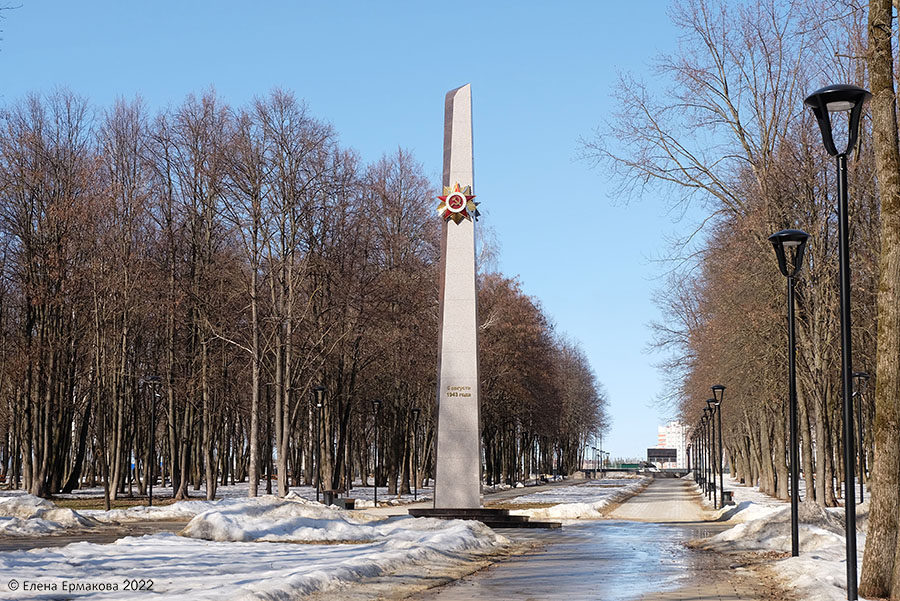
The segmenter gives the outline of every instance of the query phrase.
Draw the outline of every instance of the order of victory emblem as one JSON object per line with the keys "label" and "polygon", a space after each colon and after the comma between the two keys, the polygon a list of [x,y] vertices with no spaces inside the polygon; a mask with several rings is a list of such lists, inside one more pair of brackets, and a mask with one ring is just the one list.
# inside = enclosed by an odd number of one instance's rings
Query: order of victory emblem
{"label": "order of victory emblem", "polygon": [[437,197],[441,202],[438,208],[438,212],[444,220],[451,219],[457,224],[461,223],[465,219],[472,220],[473,218],[477,220],[479,213],[477,209],[478,204],[473,201],[475,197],[470,186],[461,187],[459,183],[451,187],[443,186],[443,195]]}

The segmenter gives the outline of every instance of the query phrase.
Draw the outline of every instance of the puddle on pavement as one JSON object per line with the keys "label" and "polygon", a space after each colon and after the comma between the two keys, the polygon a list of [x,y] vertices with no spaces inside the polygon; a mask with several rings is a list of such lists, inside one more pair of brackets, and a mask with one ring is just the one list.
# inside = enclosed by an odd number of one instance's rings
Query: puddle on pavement
{"label": "puddle on pavement", "polygon": [[507,599],[511,601],[601,599],[605,601],[624,601],[637,598],[646,593],[673,589],[696,573],[695,563],[701,556],[685,547],[685,543],[693,539],[714,534],[726,528],[717,524],[664,524],[618,521],[591,521],[565,525],[561,531],[503,531],[504,535],[517,539],[539,541],[545,545],[530,554],[514,557],[448,586],[416,598],[425,601],[462,601],[480,598]]}

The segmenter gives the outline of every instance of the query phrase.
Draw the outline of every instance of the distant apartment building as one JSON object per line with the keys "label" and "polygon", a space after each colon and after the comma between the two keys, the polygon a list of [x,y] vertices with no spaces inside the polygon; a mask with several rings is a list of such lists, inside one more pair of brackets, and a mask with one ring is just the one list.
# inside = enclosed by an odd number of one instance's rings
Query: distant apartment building
{"label": "distant apartment building", "polygon": [[[667,456],[668,461],[661,461],[664,457],[658,456],[658,461],[654,462],[658,467],[664,469],[687,468],[687,442],[688,426],[676,421],[671,421],[667,425],[658,427],[658,449],[675,449],[675,455],[674,460]],[[671,455],[667,453],[659,455]]]}

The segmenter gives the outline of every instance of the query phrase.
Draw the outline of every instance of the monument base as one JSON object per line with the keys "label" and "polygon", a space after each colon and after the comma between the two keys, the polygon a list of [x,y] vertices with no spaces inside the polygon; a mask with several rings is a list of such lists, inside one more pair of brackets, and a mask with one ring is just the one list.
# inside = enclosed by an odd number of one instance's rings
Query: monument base
{"label": "monument base", "polygon": [[419,508],[407,510],[410,516],[417,517],[425,517],[437,519],[458,519],[479,521],[492,528],[560,528],[561,522],[531,521],[528,516],[510,515],[508,510],[502,509],[480,508]]}

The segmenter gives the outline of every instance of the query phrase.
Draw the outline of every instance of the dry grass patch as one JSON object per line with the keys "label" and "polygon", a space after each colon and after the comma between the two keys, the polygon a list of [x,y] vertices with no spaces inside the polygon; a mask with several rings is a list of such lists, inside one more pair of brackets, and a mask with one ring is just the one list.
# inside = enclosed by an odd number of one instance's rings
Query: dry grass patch
{"label": "dry grass patch", "polygon": [[[51,499],[57,506],[67,508],[74,510],[105,510],[105,502],[103,497],[92,497],[88,498],[64,499],[53,498]],[[137,506],[147,506],[149,501],[147,498],[126,498],[111,501],[111,509],[126,509]],[[161,506],[173,504],[176,499],[168,498],[158,498],[154,497],[153,506]]]}
{"label": "dry grass patch", "polygon": [[487,508],[496,509],[517,510],[526,509],[540,509],[547,508],[559,505],[559,503],[517,503],[503,502],[497,501],[499,502],[491,502],[485,505]]}

